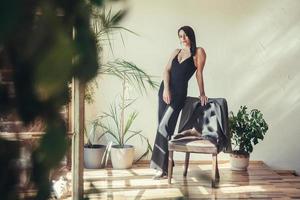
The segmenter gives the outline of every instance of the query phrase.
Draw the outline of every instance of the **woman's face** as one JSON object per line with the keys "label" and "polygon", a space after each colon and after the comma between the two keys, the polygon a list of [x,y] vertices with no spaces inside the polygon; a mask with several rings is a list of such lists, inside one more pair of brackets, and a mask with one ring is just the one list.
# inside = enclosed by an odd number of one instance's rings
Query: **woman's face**
{"label": "woman's face", "polygon": [[182,30],[180,30],[179,33],[179,38],[181,43],[185,46],[190,46],[190,41],[188,37],[184,31]]}

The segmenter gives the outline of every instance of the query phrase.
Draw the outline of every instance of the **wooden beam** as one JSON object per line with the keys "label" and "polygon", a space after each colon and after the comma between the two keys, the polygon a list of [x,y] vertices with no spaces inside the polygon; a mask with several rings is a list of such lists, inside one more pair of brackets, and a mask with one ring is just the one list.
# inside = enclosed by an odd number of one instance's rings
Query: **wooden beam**
{"label": "wooden beam", "polygon": [[77,79],[73,79],[72,101],[73,103],[73,122],[74,134],[72,140],[72,200],[78,200],[83,199],[83,162],[83,158],[84,136],[84,100],[85,88],[84,84]]}

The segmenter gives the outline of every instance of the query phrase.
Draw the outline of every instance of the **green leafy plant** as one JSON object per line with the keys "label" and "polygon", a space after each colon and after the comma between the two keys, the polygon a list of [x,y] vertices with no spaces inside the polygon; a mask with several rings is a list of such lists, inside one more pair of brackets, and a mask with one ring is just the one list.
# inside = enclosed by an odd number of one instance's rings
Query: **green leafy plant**
{"label": "green leafy plant", "polygon": [[[49,178],[53,170],[59,166],[68,148],[67,131],[67,125],[61,114],[61,109],[69,100],[69,84],[73,77],[83,85],[96,76],[99,66],[99,61],[95,35],[90,26],[91,6],[99,7],[103,5],[103,0],[83,1],[55,1],[49,0],[28,2],[11,0],[0,1],[0,47],[5,53],[5,60],[10,65],[2,65],[2,53],[0,67],[8,67],[11,71],[11,89],[0,82],[0,114],[9,114],[15,111],[26,126],[39,118],[45,122],[45,132],[41,137],[40,142],[31,155],[31,166],[29,170],[30,179],[27,185],[30,190],[37,190],[31,194],[30,199],[50,199],[52,181]],[[1,182],[0,187],[1,199],[18,199],[20,188],[19,190],[20,173],[15,168],[16,159],[20,156],[13,151],[9,147],[21,149],[17,146],[12,146],[9,141],[0,138],[0,160],[4,162],[0,167]]]}
{"label": "green leafy plant", "polygon": [[96,135],[96,126],[100,126],[102,135],[97,136],[93,136],[93,138],[98,138],[95,140],[99,140],[105,135],[110,135],[114,140],[115,144],[119,145],[120,147],[124,147],[132,138],[136,137],[140,137],[141,141],[147,142],[147,148],[143,154],[135,161],[139,160],[148,154],[152,149],[148,139],[142,135],[142,130],[132,130],[131,127],[138,114],[136,111],[129,113],[126,119],[126,110],[135,102],[136,98],[129,98],[125,95],[129,85],[135,88],[135,90],[141,94],[145,93],[147,90],[147,85],[153,89],[158,87],[158,83],[152,80],[152,76],[150,76],[145,72],[134,64],[123,60],[115,60],[114,62],[110,62],[102,67],[100,71],[101,74],[117,76],[122,82],[122,94],[121,92],[119,103],[113,102],[115,103],[111,104],[109,112],[105,112],[95,120],[93,121],[93,125],[92,129]]}
{"label": "green leafy plant", "polygon": [[84,133],[87,140],[86,145],[85,143],[85,147],[89,148],[93,148],[95,144],[96,145],[97,145],[100,139],[98,136],[97,131],[97,127],[99,118],[97,118],[91,122],[91,128],[89,132],[87,130],[85,126]]}
{"label": "green leafy plant", "polygon": [[[135,111],[129,114],[128,118],[125,117],[125,110],[137,99],[131,99],[126,97],[125,92],[128,84],[137,90],[141,94],[145,93],[147,89],[146,85],[153,89],[158,87],[158,83],[152,80],[154,78],[146,73],[138,66],[131,62],[120,59],[114,59],[116,60],[102,64],[101,68],[98,72],[98,76],[107,75],[117,77],[122,83],[122,92],[120,100],[118,104],[115,102],[111,104],[109,112],[105,113],[93,120],[91,129],[87,135],[87,145],[90,147],[99,142],[102,137],[107,134],[111,135],[114,139],[115,143],[123,147],[131,139],[136,136],[140,136],[141,140],[147,142],[147,148],[145,152],[138,160],[147,155],[149,151],[152,151],[151,146],[147,138],[143,136],[140,130],[138,131],[129,129],[138,115],[139,114]],[[99,8],[94,8],[92,15],[92,22],[91,24],[97,37],[97,48],[102,49],[104,44],[108,44],[113,55],[113,46],[111,42],[113,35],[119,33],[124,46],[125,46],[122,34],[122,31],[128,32],[135,35],[139,35],[131,30],[119,25],[118,24],[122,18],[126,15],[126,10],[120,10],[113,14],[111,7],[108,11],[105,7]],[[93,84],[97,87],[97,81],[95,80],[89,85],[86,99],[93,103],[94,88]],[[97,127],[101,127],[101,131],[97,131]],[[102,60],[100,54],[98,59]]]}
{"label": "green leafy plant", "polygon": [[[99,71],[99,75],[113,76],[119,78],[122,82],[122,86],[121,103],[118,108],[115,106],[116,109],[121,110],[121,118],[122,122],[120,122],[121,126],[124,126],[125,123],[124,120],[125,109],[129,107],[136,99],[127,98],[125,94],[126,90],[128,84],[134,88],[138,93],[142,94],[146,93],[147,89],[147,85],[152,89],[158,89],[159,83],[153,80],[154,77],[149,75],[133,63],[119,59],[116,60],[109,62],[101,67]],[[91,122],[92,126],[89,132],[85,131],[87,140],[87,144],[90,148],[94,144],[98,143],[101,138],[96,130],[99,123],[103,118],[107,118],[109,115],[103,115],[97,118]],[[136,113],[133,118],[131,123],[136,119],[137,113]],[[123,133],[125,129],[120,130],[120,132]],[[123,141],[122,139],[118,141]],[[122,142],[119,144],[123,144]],[[109,112],[112,113],[114,112]]]}
{"label": "green leafy plant", "polygon": [[120,34],[123,44],[125,47],[125,43],[123,39],[122,31],[128,32],[130,33],[138,36],[139,35],[135,32],[123,26],[119,25],[119,22],[126,16],[127,12],[127,10],[119,10],[116,12],[112,12],[112,8],[111,7],[108,11],[104,5],[103,7],[99,8],[98,7],[94,7],[92,14],[92,26],[94,30],[95,34],[97,38],[97,47],[101,49],[102,49],[102,45],[107,43],[108,42],[111,52],[114,53],[113,50],[113,46],[111,42],[112,38],[115,34]]}
{"label": "green leafy plant", "polygon": [[146,83],[151,89],[157,89],[159,85],[158,82],[153,80],[155,77],[149,75],[139,67],[138,66],[131,62],[120,59],[116,59],[116,60],[107,63],[103,65],[99,71],[99,74],[105,75],[114,76],[118,78],[122,81],[122,89],[123,95],[121,95],[125,98],[126,85],[127,83],[131,86],[135,88],[137,92],[141,94],[146,93],[147,89]]}
{"label": "green leafy plant", "polygon": [[[99,53],[98,57],[100,63],[102,61],[101,54],[104,45],[108,44],[112,53],[113,53],[113,46],[111,41],[114,35],[118,33],[120,34],[123,44],[125,45],[122,34],[122,31],[126,31],[135,35],[139,35],[131,30],[118,24],[126,14],[128,10],[119,10],[113,14],[112,8],[106,10],[106,6],[99,7],[95,6],[92,6],[91,15],[91,25],[92,29],[95,34],[96,38],[96,45]],[[135,73],[134,68],[137,72],[141,70],[133,64],[117,58],[114,62],[110,62],[105,64],[101,63],[104,69],[98,71],[98,75],[111,75],[116,76],[120,78],[120,74],[126,72],[130,74]],[[100,139],[96,130],[99,118],[94,119],[96,120],[91,121],[91,128],[88,132],[85,127],[85,136],[87,140],[86,146],[90,148],[94,145],[98,143]],[[95,90],[100,88],[97,79],[93,79],[86,85],[85,94],[85,100],[89,105],[95,102],[94,95],[95,97]],[[127,81],[132,82],[130,75],[126,75],[125,78]]]}
{"label": "green leafy plant", "polygon": [[131,139],[135,137],[139,137],[140,138],[142,143],[146,141],[147,147],[144,153],[135,161],[138,161],[148,154],[152,150],[151,145],[148,139],[148,138],[143,135],[141,130],[132,130],[131,127],[138,114],[136,111],[129,113],[128,117],[123,116],[122,113],[134,100],[131,100],[130,102],[125,105],[125,107],[122,107],[123,105],[114,103],[110,105],[110,107],[109,112],[105,112],[94,121],[96,126],[100,126],[102,134],[96,139],[100,140],[103,136],[108,135],[110,135],[113,139],[114,143],[121,147],[121,148],[125,146]]}
{"label": "green leafy plant", "polygon": [[[96,41],[98,52],[102,52],[104,45],[109,45],[112,54],[114,54],[112,42],[113,35],[119,34],[122,40],[123,45],[125,46],[125,42],[124,42],[122,33],[123,31],[128,32],[137,36],[139,35],[132,30],[117,24],[122,20],[126,14],[128,10],[118,10],[117,12],[113,13],[111,8],[107,10],[105,6],[99,7],[94,6],[92,10],[91,19],[91,26],[94,32],[96,37]],[[87,86],[85,92],[85,99],[88,104],[94,103],[94,97],[95,91],[98,87],[98,83],[96,79],[93,79]],[[111,71],[108,67],[115,67],[110,65],[112,63],[107,63],[103,66],[107,66],[106,70],[102,70],[98,73],[100,74],[103,72],[108,73]],[[99,61],[104,60],[101,58],[101,54],[98,54]],[[121,65],[124,71],[128,65]],[[115,63],[119,62],[118,58]]]}
{"label": "green leafy plant", "polygon": [[232,144],[234,145],[233,149],[233,153],[243,154],[247,155],[253,151],[253,145],[256,145],[259,141],[264,139],[264,136],[268,129],[268,126],[263,117],[263,114],[258,109],[252,109],[249,113],[246,106],[241,106],[236,115],[231,111],[229,115],[229,129],[232,136]]}

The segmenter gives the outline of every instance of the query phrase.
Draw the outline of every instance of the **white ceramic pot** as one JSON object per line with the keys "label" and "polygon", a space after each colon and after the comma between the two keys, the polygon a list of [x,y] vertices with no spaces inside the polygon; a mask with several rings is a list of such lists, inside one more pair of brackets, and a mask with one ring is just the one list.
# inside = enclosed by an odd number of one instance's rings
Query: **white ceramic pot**
{"label": "white ceramic pot", "polygon": [[230,159],[231,169],[234,170],[244,171],[247,170],[248,164],[249,166],[249,159],[250,155],[240,154],[231,153],[230,155]]}
{"label": "white ceramic pot", "polygon": [[114,169],[124,169],[131,168],[132,166],[133,161],[134,157],[134,147],[131,145],[125,145],[121,147],[118,145],[113,145],[111,149],[111,157],[112,165]]}
{"label": "white ceramic pot", "polygon": [[94,145],[91,147],[90,147],[86,145],[84,147],[84,164],[85,168],[89,169],[93,169],[102,168],[104,167],[105,160],[104,162],[105,156],[106,145]]}

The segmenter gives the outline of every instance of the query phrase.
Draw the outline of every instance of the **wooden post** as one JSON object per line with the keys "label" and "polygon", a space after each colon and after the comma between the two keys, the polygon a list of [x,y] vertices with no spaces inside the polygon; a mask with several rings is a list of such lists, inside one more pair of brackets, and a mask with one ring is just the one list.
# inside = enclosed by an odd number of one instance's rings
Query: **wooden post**
{"label": "wooden post", "polygon": [[84,190],[83,185],[83,158],[84,136],[84,102],[85,88],[84,84],[77,79],[73,78],[72,92],[73,112],[73,132],[74,134],[72,138],[72,200],[78,200],[83,199]]}

